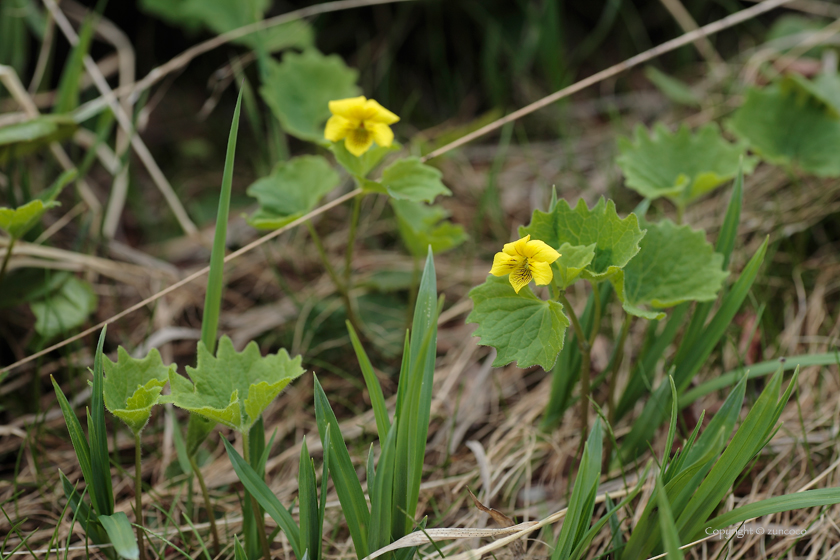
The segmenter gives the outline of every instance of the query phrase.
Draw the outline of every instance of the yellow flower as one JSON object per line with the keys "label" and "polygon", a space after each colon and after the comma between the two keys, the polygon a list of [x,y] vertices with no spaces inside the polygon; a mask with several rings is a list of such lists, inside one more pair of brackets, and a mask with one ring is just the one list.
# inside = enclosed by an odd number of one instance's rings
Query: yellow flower
{"label": "yellow flower", "polygon": [[399,121],[399,117],[386,109],[373,99],[368,100],[363,96],[358,97],[329,101],[329,109],[333,115],[327,122],[324,135],[327,140],[337,142],[344,139],[347,150],[357,157],[362,155],[370,148],[374,141],[381,147],[390,147],[393,141],[394,135],[389,126]]}
{"label": "yellow flower", "polygon": [[553,275],[550,265],[561,255],[541,240],[530,240],[530,235],[515,242],[505,244],[502,252],[496,253],[490,273],[500,277],[510,274],[509,279],[516,293],[517,293],[533,279],[537,285],[547,285],[552,281]]}

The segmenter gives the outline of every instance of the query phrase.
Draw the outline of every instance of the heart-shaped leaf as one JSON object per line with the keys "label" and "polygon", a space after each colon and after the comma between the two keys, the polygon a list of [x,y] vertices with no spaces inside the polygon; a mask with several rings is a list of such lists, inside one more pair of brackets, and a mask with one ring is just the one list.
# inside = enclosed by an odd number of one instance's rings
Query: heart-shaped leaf
{"label": "heart-shaped leaf", "polygon": [[641,251],[623,268],[623,275],[616,278],[614,282],[618,296],[623,302],[625,310],[633,315],[649,318],[661,318],[665,313],[645,311],[641,306],[652,306],[656,308],[667,308],[686,301],[709,301],[715,299],[728,273],[722,269],[723,256],[715,252],[711,244],[707,242],[703,230],[692,230],[688,225],[678,226],[666,219],[658,223],[646,224],[647,232],[641,243]]}
{"label": "heart-shaped leaf", "polygon": [[73,276],[68,276],[58,289],[50,293],[42,300],[30,303],[30,307],[36,318],[35,331],[47,340],[83,325],[88,317],[97,307],[97,297],[88,283]]}
{"label": "heart-shaped leaf", "polygon": [[445,219],[450,215],[444,208],[406,200],[390,200],[397,217],[399,231],[403,241],[411,254],[420,257],[425,256],[430,245],[434,254],[441,253],[456,247],[465,241],[467,237],[462,226],[454,224]]}
{"label": "heart-shaped leaf", "polygon": [[[745,150],[744,144],[731,144],[722,138],[719,127],[713,123],[707,124],[692,135],[686,125],[681,126],[676,133],[672,133],[660,122],[649,134],[642,126],[636,128],[634,143],[625,138],[619,140],[621,155],[616,159],[626,178],[626,185],[643,196],[652,199],[667,197],[678,205],[682,205],[710,191],[735,177],[738,172],[740,159]],[[755,158],[744,158],[744,173],[750,173],[755,165]]]}
{"label": "heart-shaped leaf", "polygon": [[159,400],[161,391],[171,375],[175,373],[176,364],[165,366],[157,349],[152,349],[144,359],[132,358],[121,345],[118,349],[118,362],[112,362],[106,356],[103,363],[105,376],[104,383],[104,402],[107,409],[129,426],[135,434],[139,434],[148,422],[152,408]]}
{"label": "heart-shaped leaf", "polygon": [[779,165],[790,166],[794,165],[809,173],[820,176],[840,176],[840,160],[837,156],[840,151],[840,120],[833,118],[823,102],[810,95],[801,95],[794,89],[784,88],[778,83],[764,89],[750,89],[743,104],[726,124],[729,129],[749,143],[751,149],[767,161]]}
{"label": "heart-shaped leaf", "polygon": [[623,219],[618,216],[613,202],[601,198],[591,210],[581,198],[573,210],[565,200],[559,200],[548,213],[535,209],[530,225],[518,228],[521,238],[530,233],[532,239],[538,239],[556,249],[565,243],[575,246],[587,246],[594,244],[594,256],[581,273],[581,277],[594,282],[600,282],[608,279],[618,273],[639,251],[639,241],[645,236],[644,231],[640,229],[637,217],[632,213]]}
{"label": "heart-shaped leaf", "polygon": [[288,133],[304,140],[321,143],[325,142],[323,125],[330,115],[328,101],[356,96],[359,92],[356,82],[359,72],[346,66],[343,60],[335,55],[325,56],[312,48],[300,55],[289,51],[284,55],[282,63],[270,62],[260,93]]}
{"label": "heart-shaped leaf", "polygon": [[562,304],[554,301],[544,301],[537,297],[528,286],[516,293],[506,277],[489,276],[484,283],[472,289],[469,294],[474,303],[474,308],[467,319],[467,323],[479,323],[474,335],[481,337],[480,344],[494,347],[498,352],[492,366],[501,367],[514,361],[522,368],[538,365],[550,371],[563,345],[566,329],[569,325],[569,320],[564,313]]}
{"label": "heart-shaped leaf", "polygon": [[300,355],[292,360],[284,348],[275,354],[262,357],[256,343],[251,341],[241,353],[236,352],[230,338],[226,336],[219,341],[217,356],[212,356],[202,342],[198,343],[198,359],[196,368],[186,367],[192,381],[176,373],[170,374],[171,395],[161,397],[160,402],[171,402],[179,407],[235,429],[242,433],[247,432],[272,400],[294,379],[303,373]]}
{"label": "heart-shaped leaf", "polygon": [[260,207],[248,220],[251,225],[260,229],[276,229],[293,221],[314,209],[320,199],[338,185],[339,177],[326,159],[320,156],[300,156],[276,165],[271,174],[258,180],[247,188],[247,193],[259,201]]}
{"label": "heart-shaped leaf", "polygon": [[435,168],[422,163],[419,157],[410,157],[398,160],[387,167],[383,171],[382,178],[379,182],[367,181],[363,186],[366,190],[389,194],[393,199],[432,203],[438,195],[451,196],[451,191],[440,181],[442,173]]}
{"label": "heart-shaped leaf", "polygon": [[332,151],[338,163],[348,171],[352,175],[358,179],[364,179],[371,170],[378,165],[381,161],[389,152],[397,151],[402,147],[396,142],[392,142],[391,147],[383,147],[375,145],[360,156],[356,156],[350,153],[347,149],[344,141],[339,141],[331,144],[329,149]]}

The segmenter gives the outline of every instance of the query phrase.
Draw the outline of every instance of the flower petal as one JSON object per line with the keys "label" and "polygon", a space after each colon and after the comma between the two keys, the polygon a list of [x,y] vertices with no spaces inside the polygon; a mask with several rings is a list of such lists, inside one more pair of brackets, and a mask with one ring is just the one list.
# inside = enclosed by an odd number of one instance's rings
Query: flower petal
{"label": "flower petal", "polygon": [[558,252],[542,241],[538,240],[533,240],[526,243],[522,253],[530,259],[543,262],[551,263],[561,256]]}
{"label": "flower petal", "polygon": [[522,260],[511,256],[503,252],[498,252],[494,257],[493,265],[490,271],[490,274],[501,277],[511,273],[515,270]]}
{"label": "flower petal", "polygon": [[373,143],[373,134],[369,131],[363,128],[355,128],[347,134],[345,141],[345,146],[350,153],[358,157],[365,153],[370,148]]}
{"label": "flower petal", "polygon": [[553,272],[549,263],[548,262],[532,261],[529,262],[530,271],[537,285],[546,285],[550,284],[553,278]]}
{"label": "flower petal", "polygon": [[532,276],[530,267],[523,263],[510,273],[509,280],[514,289],[517,294],[524,287],[532,280]]}
{"label": "flower petal", "polygon": [[324,134],[325,139],[334,142],[344,139],[356,127],[352,121],[342,116],[334,115],[328,119]]}
{"label": "flower petal", "polygon": [[333,115],[338,115],[346,118],[352,120],[360,121],[364,119],[366,98],[362,96],[329,101],[329,109]]}
{"label": "flower petal", "polygon": [[396,123],[400,120],[397,115],[381,106],[377,101],[370,99],[365,103],[366,115],[365,120],[388,125]]}
{"label": "flower petal", "polygon": [[530,240],[530,235],[526,235],[525,237],[518,240],[513,244],[515,252],[519,255],[523,257],[527,257],[527,250],[528,244]]}
{"label": "flower petal", "polygon": [[394,138],[394,133],[387,124],[377,123],[366,123],[366,127],[371,133],[376,144],[381,147],[390,147]]}

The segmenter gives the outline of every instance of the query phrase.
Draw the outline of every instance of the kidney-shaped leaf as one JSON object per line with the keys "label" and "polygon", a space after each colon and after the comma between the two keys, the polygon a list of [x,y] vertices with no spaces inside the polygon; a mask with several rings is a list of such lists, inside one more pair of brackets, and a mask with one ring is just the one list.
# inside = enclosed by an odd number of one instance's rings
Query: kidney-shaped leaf
{"label": "kidney-shaped leaf", "polygon": [[275,229],[283,226],[311,211],[322,197],[338,185],[339,177],[326,159],[320,156],[300,156],[285,162],[278,163],[269,175],[258,180],[247,188],[247,193],[259,201],[260,209],[248,219],[252,226],[262,229]]}
{"label": "kidney-shaped leaf", "polygon": [[557,249],[565,243],[575,246],[588,246],[595,243],[594,257],[581,273],[582,277],[591,281],[599,282],[610,278],[619,272],[639,251],[639,242],[646,234],[640,229],[637,217],[633,213],[622,219],[618,215],[613,202],[601,198],[591,210],[581,198],[573,210],[565,200],[560,199],[550,212],[534,211],[530,225],[519,227],[520,237],[530,233],[532,239],[538,239]]}
{"label": "kidney-shaped leaf", "polygon": [[390,200],[397,218],[399,232],[406,246],[413,255],[421,257],[426,255],[430,245],[434,254],[441,253],[456,247],[465,241],[467,237],[462,226],[452,223],[446,219],[449,214],[445,209],[438,206],[430,206],[420,202],[414,202],[406,200]]}
{"label": "kidney-shaped leaf", "polygon": [[709,301],[715,299],[728,273],[722,269],[723,256],[714,252],[712,245],[708,243],[702,230],[693,230],[688,225],[678,226],[666,219],[658,223],[646,225],[647,232],[641,243],[641,250],[623,269],[623,287],[616,281],[616,291],[621,299],[623,295],[624,308],[630,314],[651,318],[658,318],[662,314],[645,312],[641,307],[649,305],[658,308],[667,308],[686,301]]}
{"label": "kidney-shaped leaf", "polygon": [[294,379],[303,373],[300,355],[292,360],[284,348],[275,354],[262,357],[256,343],[251,341],[241,353],[237,353],[230,338],[225,336],[220,340],[216,357],[212,356],[202,342],[198,344],[197,368],[186,367],[192,381],[172,372],[170,378],[171,395],[161,397],[160,402],[171,402],[179,407],[230,427],[244,433],[250,428],[270,402]]}
{"label": "kidney-shaped leaf", "polygon": [[775,84],[762,90],[754,89],[749,90],[744,103],[727,123],[728,128],[749,143],[750,148],[770,163],[787,166],[796,165],[806,172],[821,176],[840,176],[840,160],[837,156],[840,151],[840,120],[833,117],[826,107],[825,103],[809,95],[799,95],[797,91]]}
{"label": "kidney-shaped leaf", "polygon": [[326,56],[314,50],[309,50],[301,54],[290,52],[285,54],[282,63],[271,62],[260,92],[265,101],[280,121],[287,132],[301,139],[316,142],[324,142],[324,123],[330,115],[328,101],[352,97],[358,94],[356,83],[358,72],[346,66],[342,59],[335,55]]}
{"label": "kidney-shaped leaf", "polygon": [[527,287],[517,294],[506,277],[489,276],[485,283],[472,289],[469,294],[474,303],[474,308],[467,319],[467,323],[479,323],[474,335],[481,337],[480,344],[494,347],[498,351],[493,366],[503,366],[514,361],[522,368],[538,365],[549,371],[563,346],[565,333],[570,321],[564,313],[562,303],[541,300]]}
{"label": "kidney-shaped leaf", "polygon": [[[666,197],[681,205],[710,191],[735,177],[738,171],[740,159],[745,150],[745,145],[731,144],[723,139],[717,125],[713,123],[705,125],[693,135],[685,124],[676,133],[672,133],[660,122],[649,134],[641,125],[636,129],[634,143],[625,138],[619,140],[620,156],[616,159],[626,178],[626,185],[643,196],[652,199]],[[756,164],[754,158],[744,158],[744,173],[750,173]]]}
{"label": "kidney-shaped leaf", "polygon": [[157,349],[152,349],[144,359],[132,358],[121,345],[118,349],[117,362],[112,362],[106,356],[103,362],[105,376],[104,381],[104,402],[107,409],[125,423],[136,434],[140,433],[148,421],[153,407],[159,401],[161,390],[166,384],[170,375],[175,373],[176,365],[165,366]]}
{"label": "kidney-shaped leaf", "polygon": [[384,169],[381,182],[366,181],[364,186],[368,190],[385,193],[398,200],[407,200],[415,202],[425,202],[432,203],[438,195],[450,196],[451,192],[441,181],[441,172],[435,168],[422,163],[418,157],[410,157],[398,160]]}
{"label": "kidney-shaped leaf", "polygon": [[89,284],[84,281],[73,276],[69,276],[56,290],[50,293],[42,300],[30,303],[30,307],[36,318],[35,329],[38,334],[47,339],[81,326],[92,312],[96,310],[97,304],[97,298]]}

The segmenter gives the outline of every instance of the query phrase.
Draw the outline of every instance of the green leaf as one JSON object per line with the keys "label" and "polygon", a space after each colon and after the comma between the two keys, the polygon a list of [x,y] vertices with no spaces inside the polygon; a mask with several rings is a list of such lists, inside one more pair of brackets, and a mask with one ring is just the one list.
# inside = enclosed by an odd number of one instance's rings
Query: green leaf
{"label": "green leaf", "polygon": [[373,187],[368,188],[379,192],[383,190],[395,199],[432,203],[438,195],[451,196],[451,192],[441,181],[442,173],[435,168],[425,164],[417,157],[411,157],[398,160],[384,169],[380,183],[383,188]]}
{"label": "green leaf", "polygon": [[655,224],[646,224],[647,232],[641,243],[641,250],[625,267],[623,273],[623,290],[617,285],[616,290],[623,302],[625,311],[636,316],[641,306],[650,305],[657,308],[667,308],[686,301],[710,301],[715,299],[728,273],[722,269],[723,255],[714,252],[713,247],[708,243],[702,230],[693,230],[688,225],[678,226],[667,219]]}
{"label": "green leaf", "polygon": [[6,231],[12,239],[16,240],[21,238],[33,227],[39,223],[41,218],[49,209],[60,206],[58,202],[45,202],[39,199],[35,199],[15,209],[0,207],[0,228]]}
{"label": "green leaf", "polygon": [[762,90],[750,89],[743,104],[726,123],[729,129],[749,143],[750,148],[768,162],[785,166],[796,166],[809,173],[820,176],[840,176],[840,159],[836,156],[840,148],[840,120],[834,119],[826,109],[825,104],[810,96],[797,95],[796,91],[785,91],[778,83]]}
{"label": "green leaf", "polygon": [[690,87],[680,80],[666,74],[652,66],[646,66],[644,72],[646,77],[670,100],[676,103],[693,107],[699,107],[701,104],[701,98]]}
{"label": "green leaf", "polygon": [[99,14],[96,13],[86,16],[79,32],[78,41],[71,51],[70,55],[64,64],[58,88],[53,113],[68,113],[77,108],[79,104],[79,96],[82,77],[84,73],[84,59],[88,54],[99,19]]}
{"label": "green leaf", "polygon": [[[92,483],[93,479],[90,452],[90,446],[84,431],[79,420],[54,377],[50,376],[71,440],[75,453],[78,464],[87,485],[87,491],[92,494],[95,490]],[[90,501],[96,503],[93,494]]]}
{"label": "green leaf", "polygon": [[0,163],[31,153],[36,152],[56,141],[60,141],[70,137],[79,126],[72,118],[65,115],[42,115],[21,123],[0,127]]}
{"label": "green leaf", "polygon": [[171,394],[161,398],[160,402],[171,402],[177,406],[244,433],[249,429],[272,400],[294,379],[305,372],[300,366],[301,356],[291,359],[284,348],[275,354],[262,357],[256,342],[251,341],[241,353],[236,352],[230,338],[226,336],[220,340],[216,357],[210,354],[203,343],[199,342],[197,368],[186,367],[192,381],[172,372],[170,376]]}
{"label": "green leaf", "polygon": [[84,324],[90,314],[97,309],[97,297],[88,283],[73,276],[69,276],[59,289],[49,294],[43,300],[31,303],[30,307],[36,318],[35,329],[43,338],[48,339],[76,328]]}
{"label": "green leaf", "polygon": [[595,206],[590,210],[581,198],[573,210],[565,200],[559,200],[552,210],[547,213],[535,209],[530,225],[519,227],[520,237],[530,234],[533,239],[541,240],[553,248],[558,248],[565,243],[575,246],[585,246],[595,244],[595,256],[581,274],[582,278],[595,282],[607,280],[616,274],[638,253],[640,240],[644,237],[644,231],[640,229],[637,217],[632,213],[623,219],[618,217],[614,202],[601,198]]}
{"label": "green leaf", "polygon": [[656,478],[657,504],[659,508],[659,514],[660,524],[664,542],[667,560],[683,560],[684,556],[680,547],[679,535],[675,523],[671,510],[670,504],[661,480]]}
{"label": "green leaf", "polygon": [[346,66],[342,59],[335,55],[325,56],[315,50],[309,50],[301,54],[289,52],[285,54],[281,63],[270,62],[260,93],[265,101],[280,121],[285,131],[301,139],[321,143],[325,143],[323,126],[330,114],[328,101],[357,96],[360,89],[355,85],[358,78],[358,72]]}
{"label": "green leaf", "polygon": [[126,514],[123,512],[118,512],[111,515],[99,515],[98,519],[107,533],[110,540],[120,557],[131,560],[137,560],[139,557],[139,549],[135,534]]}
{"label": "green leaf", "polygon": [[297,219],[314,209],[320,199],[338,185],[339,177],[326,159],[320,156],[300,156],[286,162],[278,163],[269,176],[261,178],[247,188],[247,193],[259,201],[260,209],[248,219],[252,226],[262,229],[276,229]]}
{"label": "green leaf", "polygon": [[107,433],[103,393],[104,385],[103,350],[107,329],[106,325],[101,331],[94,356],[93,380],[91,390],[91,404],[88,414],[88,430],[90,443],[92,484],[96,492],[91,496],[96,498],[94,505],[97,515],[112,515],[114,511],[114,501],[110,467],[110,458],[108,450]]}
{"label": "green leaf", "polygon": [[417,257],[421,257],[425,255],[430,245],[434,254],[445,252],[462,244],[467,238],[463,227],[445,219],[450,215],[444,208],[406,200],[397,200],[391,199],[391,204],[397,218],[399,232],[402,239],[411,254]]}
{"label": "green leaf", "polygon": [[301,446],[298,480],[300,527],[300,538],[303,546],[313,560],[319,560],[319,555],[321,540],[322,520],[319,516],[319,506],[314,466],[307,447],[305,436]]}
{"label": "green leaf", "polygon": [[[350,174],[359,179],[364,179],[372,169],[376,167],[389,152],[397,151],[402,147],[396,142],[392,142],[391,147],[382,147],[374,144],[369,150],[360,156],[352,155],[346,148],[344,140],[332,143],[329,148],[333,153],[338,163],[347,170]],[[382,185],[371,181],[364,181],[363,188],[365,183],[372,183],[374,190]]]}
{"label": "green leaf", "polygon": [[556,283],[559,287],[564,288],[570,286],[576,281],[583,271],[592,261],[595,255],[596,244],[594,243],[587,245],[574,246],[566,242],[559,247],[558,251],[561,255],[552,265]]}
{"label": "green leaf", "polygon": [[144,359],[133,359],[121,345],[118,349],[117,363],[105,357],[104,363],[104,406],[113,414],[126,423],[135,434],[140,433],[148,421],[153,406],[158,403],[161,391],[166,384],[170,375],[175,373],[176,365],[165,366],[157,349],[152,349]]}
{"label": "green leaf", "polygon": [[782,89],[800,90],[804,94],[812,96],[824,105],[829,114],[836,119],[840,118],[840,77],[835,74],[829,74],[825,73],[817,75],[813,80],[809,80],[800,74],[790,73],[781,83]]}
{"label": "green leaf", "polygon": [[520,369],[539,364],[544,370],[550,370],[563,346],[565,331],[570,323],[563,311],[563,305],[557,302],[541,300],[527,287],[517,294],[506,277],[488,276],[485,283],[472,289],[469,294],[474,303],[474,308],[467,319],[467,323],[479,323],[474,335],[482,338],[480,344],[496,347],[497,351],[494,367],[500,367],[515,361]]}
{"label": "green leaf", "polygon": [[[741,157],[745,150],[744,144],[731,144],[722,138],[719,127],[713,123],[705,125],[692,135],[687,125],[682,125],[676,133],[672,133],[660,122],[649,134],[642,126],[636,127],[635,142],[623,138],[619,140],[620,155],[616,160],[626,177],[627,186],[647,198],[654,199],[665,196],[680,207],[734,178],[738,171]],[[755,165],[755,158],[745,158],[744,163],[744,173],[750,173]]]}
{"label": "green leaf", "polygon": [[389,432],[391,425],[381,386],[368,356],[351,323],[347,320],[346,324],[351,341],[353,347],[360,365],[374,413],[379,440],[384,442]]}

